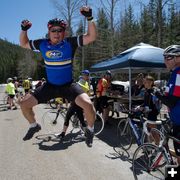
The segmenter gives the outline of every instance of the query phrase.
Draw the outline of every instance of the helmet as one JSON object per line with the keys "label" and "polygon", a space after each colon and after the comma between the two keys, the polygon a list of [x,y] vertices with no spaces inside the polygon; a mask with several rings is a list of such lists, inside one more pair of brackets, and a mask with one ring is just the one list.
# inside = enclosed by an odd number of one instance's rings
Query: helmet
{"label": "helmet", "polygon": [[13,81],[13,79],[12,78],[8,78],[7,81],[8,83]]}
{"label": "helmet", "polygon": [[55,19],[49,20],[48,24],[47,25],[48,29],[49,29],[54,26],[59,26],[65,30],[67,26],[67,23],[63,20],[56,18]]}
{"label": "helmet", "polygon": [[180,56],[180,45],[172,45],[168,47],[164,50],[164,54],[162,55],[167,56]]}
{"label": "helmet", "polygon": [[107,70],[105,74],[108,75],[112,76],[110,75],[112,75],[110,70]]}
{"label": "helmet", "polygon": [[16,82],[17,78],[16,75],[15,77],[14,75],[13,80],[15,80]]}
{"label": "helmet", "polygon": [[81,73],[81,74],[88,75],[90,74],[89,70],[83,70]]}

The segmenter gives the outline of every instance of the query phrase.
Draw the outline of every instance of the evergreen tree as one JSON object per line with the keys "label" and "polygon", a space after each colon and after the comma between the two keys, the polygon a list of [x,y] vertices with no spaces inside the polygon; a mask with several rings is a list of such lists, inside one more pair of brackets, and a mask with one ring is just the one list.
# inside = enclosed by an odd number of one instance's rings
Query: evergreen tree
{"label": "evergreen tree", "polygon": [[120,46],[124,48],[122,49],[126,49],[130,47],[135,45],[135,44],[139,43],[139,26],[138,22],[134,19],[132,6],[130,4],[127,10],[125,10],[125,14],[121,21],[120,32]]}

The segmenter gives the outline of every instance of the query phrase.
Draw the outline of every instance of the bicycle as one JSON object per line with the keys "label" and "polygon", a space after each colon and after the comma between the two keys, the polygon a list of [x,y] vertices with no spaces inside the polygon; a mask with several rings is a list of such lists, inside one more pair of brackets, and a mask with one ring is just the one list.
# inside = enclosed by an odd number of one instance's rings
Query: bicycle
{"label": "bicycle", "polygon": [[[4,103],[2,104],[6,110],[9,109],[10,109],[10,105],[9,102],[10,98],[9,95],[5,93],[5,94],[2,101]],[[15,106],[14,109],[17,109],[18,103],[19,105],[19,99],[21,98],[17,98],[16,95],[15,95],[13,99],[13,106]]]}
{"label": "bicycle", "polygon": [[[61,107],[57,110],[50,110],[46,112],[45,113],[42,118],[42,124],[48,133],[55,133],[53,134],[59,133],[62,128],[63,125],[61,119],[65,120],[64,119],[66,115],[68,108],[63,106],[59,106]],[[97,135],[101,133],[104,128],[104,121],[101,115],[97,112],[96,113],[96,119],[94,125],[94,131],[95,135]],[[78,118],[76,112],[71,118],[70,120],[73,128],[78,128],[83,132],[84,132],[84,128],[81,126],[80,121]],[[85,119],[85,122],[87,125],[86,121]]]}
{"label": "bicycle", "polygon": [[55,98],[50,100],[49,99],[48,103],[52,109],[57,109],[59,104],[61,105],[63,103],[61,98]]}
{"label": "bicycle", "polygon": [[58,120],[58,117],[60,117],[64,119],[66,115],[67,111],[67,107],[65,107],[61,105],[56,111],[56,109],[52,109],[44,113],[42,117],[42,124],[45,129],[48,133],[59,133],[59,132],[62,128],[62,124],[60,120]]}
{"label": "bicycle", "polygon": [[8,98],[9,98],[8,94],[5,94],[3,97],[3,105],[7,105],[8,103]]}
{"label": "bicycle", "polygon": [[131,110],[127,110],[122,104],[121,106],[122,112],[127,114],[128,115],[127,118],[126,118],[122,120],[118,123],[117,131],[117,135],[118,145],[122,147],[122,149],[127,150],[129,150],[133,144],[134,138],[138,146],[145,143],[146,142],[150,141],[150,140],[147,127],[149,123],[150,124],[154,124],[158,125],[162,122],[158,121],[151,121],[144,118],[144,113],[148,113],[147,111],[145,112],[138,112]]}
{"label": "bicycle", "polygon": [[[132,164],[133,168],[133,174],[135,179],[144,179],[149,177],[150,176],[159,179],[164,179],[165,177],[165,166],[168,165],[175,165],[175,163],[173,159],[173,157],[169,149],[169,145],[168,144],[170,138],[180,144],[180,140],[177,139],[171,135],[171,126],[168,121],[161,121],[162,123],[162,127],[163,131],[161,130],[156,129],[152,128],[150,132],[154,131],[158,132],[161,137],[161,139],[158,145],[147,143],[140,145],[136,150],[133,156],[133,160]],[[142,177],[139,176],[143,175],[142,176]]]}

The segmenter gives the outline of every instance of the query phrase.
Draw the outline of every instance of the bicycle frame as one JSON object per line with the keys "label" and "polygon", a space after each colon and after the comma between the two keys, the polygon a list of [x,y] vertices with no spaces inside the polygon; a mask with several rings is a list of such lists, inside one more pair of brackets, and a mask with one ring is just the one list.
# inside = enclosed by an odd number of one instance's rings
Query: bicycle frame
{"label": "bicycle frame", "polygon": [[151,165],[150,170],[152,170],[156,168],[157,167],[159,167],[159,164],[162,159],[164,153],[165,157],[165,160],[166,158],[167,164],[175,165],[174,164],[174,162],[171,154],[170,153],[168,145],[167,146],[163,146],[159,148],[158,152],[156,152],[157,154],[154,160],[153,159],[153,163]]}
{"label": "bicycle frame", "polygon": [[149,131],[149,135],[150,134],[154,132],[160,133],[159,134],[161,138],[158,144],[158,145],[149,142],[141,145],[137,148],[133,156],[133,172],[135,179],[138,179],[144,173],[139,173],[141,170],[148,174],[148,176],[152,176],[154,175],[157,177],[164,177],[166,172],[165,171],[165,167],[169,165],[176,165],[173,156],[174,158],[174,153],[171,153],[171,151],[169,148],[169,139],[171,139],[180,144],[180,140],[177,139],[170,134],[171,130],[171,126],[168,121],[162,121],[161,123],[157,123],[162,125],[160,129],[155,128],[151,128],[152,131]]}
{"label": "bicycle frame", "polygon": [[[147,129],[147,124],[154,124],[159,125],[163,123],[160,121],[155,121],[145,120],[143,117],[143,115],[140,115],[139,120],[141,121],[139,122],[143,124],[143,127],[142,132],[141,134],[137,128],[137,125],[134,119],[135,118],[130,117],[130,114],[127,119],[128,119],[128,123],[129,123],[133,133],[134,134],[136,139],[135,139],[138,146],[142,144],[143,144],[143,135],[146,134],[149,136],[150,135]],[[127,126],[126,124],[126,126],[125,129]]]}
{"label": "bicycle frame", "polygon": [[[138,146],[142,144],[143,142],[143,131],[141,134],[140,131],[136,128],[138,128],[137,125],[136,121],[134,119],[131,115],[130,112],[128,116],[128,121],[133,133],[135,137],[136,142]],[[141,124],[142,123],[143,124],[145,120],[143,118],[142,113],[139,118]]]}
{"label": "bicycle frame", "polygon": [[128,121],[133,132],[135,136],[137,144],[138,144],[138,146],[142,144],[142,135],[140,135],[139,130],[138,132],[137,126],[133,121],[132,119],[128,118]]}
{"label": "bicycle frame", "polygon": [[164,155],[168,165],[175,165],[170,151],[169,148],[168,142],[170,138],[173,139],[179,143],[180,141],[180,140],[177,139],[171,136],[170,136],[166,133],[165,132],[165,136],[164,140],[160,142],[159,148],[157,154],[153,163],[151,166],[151,169],[153,169],[157,167],[158,167],[159,163],[160,162],[162,157],[163,157],[163,153]]}

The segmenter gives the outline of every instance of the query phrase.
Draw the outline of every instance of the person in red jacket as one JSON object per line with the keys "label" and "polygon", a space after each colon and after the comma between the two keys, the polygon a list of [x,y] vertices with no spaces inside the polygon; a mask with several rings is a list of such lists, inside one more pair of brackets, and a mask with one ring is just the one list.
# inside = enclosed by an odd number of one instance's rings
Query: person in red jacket
{"label": "person in red jacket", "polygon": [[98,111],[102,112],[102,116],[104,120],[105,124],[105,125],[109,124],[108,120],[109,112],[110,109],[109,108],[108,97],[107,96],[109,92],[111,81],[112,77],[111,72],[110,70],[107,70],[104,76],[104,77],[101,78],[98,82],[96,94],[97,96],[97,104],[96,106]]}

